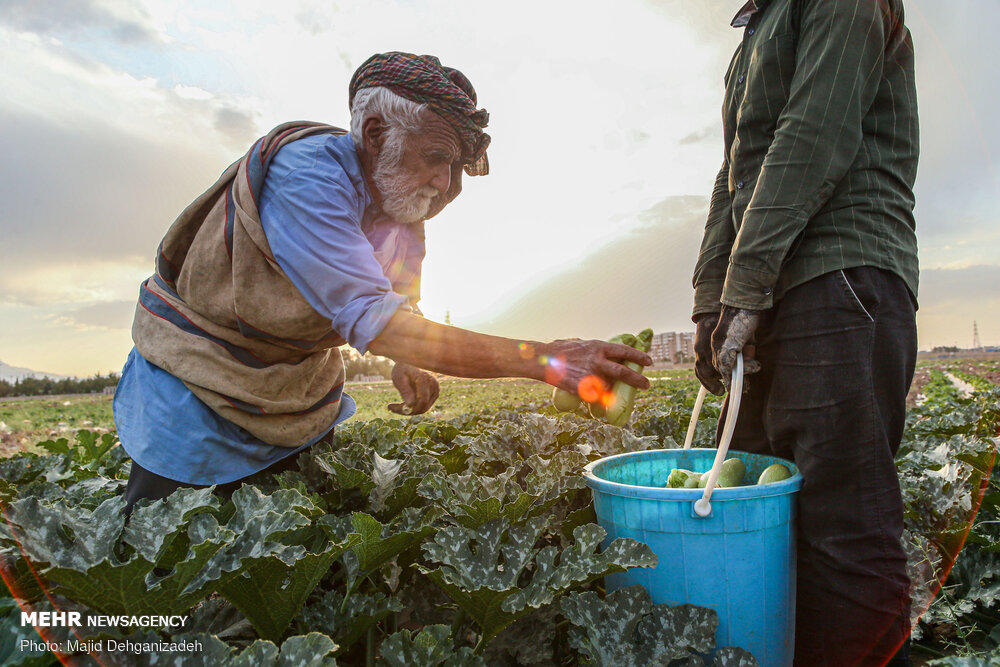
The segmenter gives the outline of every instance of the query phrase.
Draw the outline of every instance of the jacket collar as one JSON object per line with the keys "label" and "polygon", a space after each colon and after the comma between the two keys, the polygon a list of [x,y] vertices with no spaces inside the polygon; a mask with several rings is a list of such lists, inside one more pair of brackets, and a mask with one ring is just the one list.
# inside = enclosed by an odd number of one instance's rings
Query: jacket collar
{"label": "jacket collar", "polygon": [[756,13],[764,9],[769,4],[770,0],[748,0],[744,6],[739,10],[731,22],[731,26],[735,28],[745,27],[749,22],[751,17]]}

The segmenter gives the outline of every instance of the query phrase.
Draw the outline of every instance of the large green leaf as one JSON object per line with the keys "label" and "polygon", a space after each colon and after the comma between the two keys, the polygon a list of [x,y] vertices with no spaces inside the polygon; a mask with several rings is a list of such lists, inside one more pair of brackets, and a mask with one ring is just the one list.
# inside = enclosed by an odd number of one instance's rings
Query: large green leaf
{"label": "large green leaf", "polygon": [[70,506],[60,500],[50,505],[44,504],[37,498],[29,497],[10,504],[6,513],[8,520],[17,527],[15,533],[28,558],[35,562],[41,562],[84,571],[92,565],[101,561],[114,559],[114,549],[123,530],[125,520],[122,514],[124,499],[116,498],[107,500],[92,512]]}
{"label": "large green leaf", "polygon": [[136,504],[125,528],[124,535],[125,541],[134,547],[147,561],[155,563],[160,561],[177,536],[181,533],[190,519],[197,514],[212,512],[220,507],[219,499],[212,494],[212,488],[197,489],[181,488],[163,500],[154,502],[142,501]]}
{"label": "large green leaf", "polygon": [[970,656],[950,656],[937,659],[926,663],[927,667],[996,667],[1000,662],[1000,649],[995,648],[991,651],[982,655]]}
{"label": "large green leaf", "polygon": [[526,460],[532,471],[525,477],[525,487],[528,492],[535,494],[545,500],[555,499],[572,490],[584,488],[585,484],[581,472],[587,461],[586,457],[581,453],[573,450],[566,450],[555,453],[551,458],[544,458],[535,454]]}
{"label": "large green leaf", "polygon": [[403,630],[388,637],[380,646],[381,657],[376,664],[391,667],[485,667],[486,663],[468,647],[456,648],[450,638],[450,628],[445,625],[431,625],[423,628],[419,633]]}
{"label": "large green leaf", "polygon": [[504,467],[515,461],[523,458],[522,453],[530,448],[531,441],[522,428],[514,423],[508,422],[477,435],[459,436],[455,439],[455,443],[463,445],[470,456],[473,465],[478,469],[494,462],[502,463]]}
{"label": "large green leaf", "polygon": [[243,614],[232,604],[221,596],[211,596],[200,603],[188,612],[188,621],[184,624],[183,634],[212,634],[224,640],[233,639],[240,639],[245,640],[255,638],[253,627]]}
{"label": "large green leaf", "polygon": [[422,496],[438,503],[452,517],[466,528],[477,528],[490,519],[505,518],[513,523],[525,515],[538,499],[537,495],[526,493],[514,479],[517,469],[513,467],[496,476],[483,476],[472,474],[453,474],[445,476],[430,476],[423,481],[417,491]]}
{"label": "large green leaf", "polygon": [[[0,597],[0,665],[7,667],[46,667],[59,664],[55,656],[43,648],[37,646],[44,641],[31,625],[22,626],[20,620],[21,609],[11,597]],[[22,648],[22,641],[35,642],[36,646],[29,645]]]}
{"label": "large green leaf", "polygon": [[[601,554],[592,553],[605,534],[598,526],[585,526],[576,530],[577,542],[563,551],[556,566],[556,547],[547,547],[539,551],[535,545],[548,519],[537,516],[520,525],[511,526],[505,519],[489,521],[477,530],[454,527],[443,528],[424,549],[429,561],[442,564],[436,569],[417,566],[441,587],[480,627],[486,642],[519,617],[552,601],[572,588],[608,574],[629,568],[655,565],[656,559],[647,546],[631,540],[616,540]],[[533,574],[523,590],[517,586],[523,574],[533,570]]]}
{"label": "large green leaf", "polygon": [[393,522],[384,525],[372,516],[358,512],[348,517],[325,517],[320,521],[329,525],[334,535],[340,537],[350,532],[357,533],[361,538],[343,556],[349,591],[353,591],[361,579],[408,549],[418,544],[436,530],[431,522],[436,514],[414,509],[402,513]]}
{"label": "large green leaf", "polygon": [[570,631],[570,643],[594,664],[606,667],[666,667],[671,661],[694,657],[699,653],[706,653],[714,647],[714,637],[718,622],[716,613],[712,610],[686,605],[671,607],[664,605],[653,605],[649,593],[640,585],[614,591],[602,601],[595,592],[572,593],[562,598],[560,605],[565,616],[573,625]]}
{"label": "large green leaf", "polygon": [[329,590],[320,600],[303,609],[300,617],[307,627],[325,633],[334,639],[342,650],[350,647],[370,629],[391,613],[403,611],[403,603],[397,597],[388,597],[379,592],[368,594],[355,593],[346,598],[341,590]]}
{"label": "large green leaf", "polygon": [[638,436],[625,429],[594,421],[592,426],[582,435],[580,448],[582,452],[591,455],[609,456],[626,452],[643,451],[668,445],[655,436]]}
{"label": "large green leaf", "polygon": [[155,563],[136,553],[124,564],[105,559],[86,569],[68,568],[52,566],[44,571],[44,576],[55,584],[55,589],[70,598],[108,614],[139,615],[164,615],[179,614],[189,609],[213,589],[222,573],[211,564],[212,559],[229,545],[234,537],[231,532],[219,527],[214,517],[207,514],[199,514],[186,526],[190,546],[184,559],[176,563],[165,576],[156,576]]}
{"label": "large green leaf", "polygon": [[[121,497],[104,502],[90,515],[59,502],[46,506],[31,498],[11,505],[11,517],[24,534],[22,541],[31,559],[51,565],[43,573],[68,597],[110,614],[170,614],[183,612],[216,587],[224,587],[229,595],[267,636],[279,636],[321,576],[353,539],[308,557],[302,544],[285,544],[281,539],[309,524],[318,509],[296,490],[284,489],[267,496],[250,485],[234,492],[230,519],[221,527],[213,513],[219,503],[208,490],[181,489],[162,501],[138,505],[124,533],[124,542],[134,551],[121,562],[114,550],[124,525]],[[167,574],[153,570],[155,564],[167,568]],[[238,576],[241,581],[228,585],[227,580]],[[274,594],[279,603],[265,598]]]}
{"label": "large green leaf", "polygon": [[713,667],[759,667],[758,661],[754,658],[750,652],[738,647],[727,646],[719,649],[714,653]]}
{"label": "large green leaf", "polygon": [[485,650],[484,657],[488,664],[551,665],[556,664],[554,647],[563,639],[562,626],[566,625],[558,611],[558,605],[549,605],[540,609],[534,610],[519,618],[495,637]]}
{"label": "large green leaf", "polygon": [[288,564],[278,557],[273,555],[254,559],[236,576],[225,581],[219,588],[220,592],[244,614],[262,638],[277,642],[301,608],[306,599],[329,569],[334,561],[346,550],[358,542],[361,537],[351,534],[345,542],[327,544],[326,550],[316,553],[307,553],[292,564]]}
{"label": "large green leaf", "polygon": [[[273,642],[258,639],[241,651],[210,634],[184,634],[167,641],[149,632],[128,638],[133,647],[137,646],[138,650],[121,649],[109,651],[111,644],[105,643],[105,651],[98,654],[99,664],[115,667],[151,667],[163,665],[174,665],[186,667],[335,667],[336,661],[330,655],[338,648],[330,638],[318,633],[311,633],[288,638],[279,649]],[[183,641],[185,651],[178,648]],[[170,642],[177,642],[173,648]]]}
{"label": "large green leaf", "polygon": [[622,572],[635,567],[655,567],[659,560],[647,545],[628,539],[620,538],[611,542],[603,551],[599,551],[600,542],[606,537],[606,530],[595,524],[588,524],[576,528],[573,532],[575,541],[560,554],[558,565],[555,561],[557,550],[554,546],[545,547],[537,555],[535,561],[536,570],[529,584],[504,602],[505,611],[521,608],[526,606],[539,607],[552,601],[554,597],[578,585],[582,585],[608,574]]}
{"label": "large green leaf", "polygon": [[309,499],[294,489],[281,489],[267,496],[254,486],[244,485],[233,493],[231,508],[233,513],[224,526],[236,535],[231,544],[215,558],[215,563],[225,572],[236,572],[249,560],[268,557],[276,557],[287,565],[292,565],[306,553],[305,547],[298,544],[286,544],[281,540],[285,536],[311,523],[311,518],[318,516],[321,512]]}
{"label": "large green leaf", "polygon": [[[18,547],[11,537],[10,546],[0,546],[0,570],[3,574],[3,584],[0,584],[0,593],[3,593],[9,589],[10,595],[21,601],[32,602],[41,598],[43,593],[36,574],[31,568]],[[7,528],[5,524],[0,524],[0,534]],[[0,544],[5,541],[0,537]]]}

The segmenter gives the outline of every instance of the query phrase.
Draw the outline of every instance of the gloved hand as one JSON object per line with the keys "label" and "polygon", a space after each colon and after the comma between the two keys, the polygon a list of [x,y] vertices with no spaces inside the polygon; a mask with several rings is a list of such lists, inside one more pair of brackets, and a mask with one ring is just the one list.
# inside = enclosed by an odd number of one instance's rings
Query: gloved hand
{"label": "gloved hand", "polygon": [[721,381],[721,376],[713,364],[712,335],[719,321],[719,313],[706,313],[699,316],[696,322],[696,329],[694,345],[695,359],[695,375],[701,383],[707,390],[716,395],[721,395],[725,393],[725,388]]}
{"label": "gloved hand", "polygon": [[[754,359],[755,352],[754,335],[760,321],[761,311],[736,308],[731,306],[723,305],[718,322],[711,336],[711,346],[713,354],[713,365],[721,376],[721,381],[728,390],[736,363],[737,354],[742,350],[744,354],[744,376],[758,372],[761,364]],[[744,383],[744,393],[748,387],[748,383]]]}

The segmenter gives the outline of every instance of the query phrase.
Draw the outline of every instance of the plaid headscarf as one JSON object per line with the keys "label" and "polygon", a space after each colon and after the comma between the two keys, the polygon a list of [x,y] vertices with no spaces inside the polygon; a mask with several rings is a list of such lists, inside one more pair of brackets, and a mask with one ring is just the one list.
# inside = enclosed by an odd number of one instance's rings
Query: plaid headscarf
{"label": "plaid headscarf", "polygon": [[444,117],[457,132],[463,145],[463,156],[469,162],[465,166],[465,172],[472,176],[488,174],[489,169],[486,151],[491,137],[482,130],[487,126],[489,115],[485,109],[476,109],[477,97],[471,82],[457,69],[442,66],[437,57],[399,52],[375,54],[362,64],[352,77],[349,88],[349,104],[353,105],[355,94],[363,88],[384,87],[401,96],[414,102],[427,104],[433,111]]}

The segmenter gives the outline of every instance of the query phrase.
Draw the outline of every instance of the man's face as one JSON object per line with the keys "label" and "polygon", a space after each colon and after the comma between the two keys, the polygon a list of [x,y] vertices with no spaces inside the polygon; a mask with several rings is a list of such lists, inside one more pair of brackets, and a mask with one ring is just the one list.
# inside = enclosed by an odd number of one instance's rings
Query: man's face
{"label": "man's face", "polygon": [[435,114],[430,114],[422,131],[417,134],[409,134],[397,129],[388,130],[378,156],[372,179],[382,198],[382,209],[399,222],[415,222],[435,215],[461,191],[462,149],[457,133],[445,120]]}

